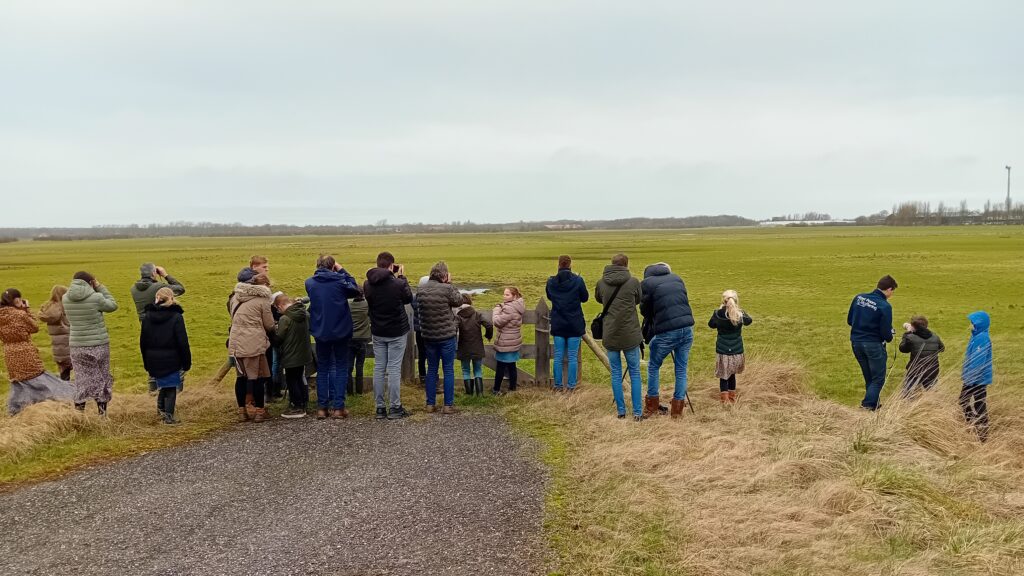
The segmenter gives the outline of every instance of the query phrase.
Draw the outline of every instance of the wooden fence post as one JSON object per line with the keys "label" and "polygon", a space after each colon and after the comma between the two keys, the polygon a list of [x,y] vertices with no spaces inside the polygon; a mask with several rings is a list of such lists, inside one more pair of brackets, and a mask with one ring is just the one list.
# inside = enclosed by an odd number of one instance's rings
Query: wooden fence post
{"label": "wooden fence post", "polygon": [[414,331],[412,328],[414,324],[412,306],[406,306],[406,311],[408,315],[410,329],[407,338],[406,347],[402,362],[401,373],[403,382],[408,383],[415,382],[417,377],[416,368],[417,345]]}
{"label": "wooden fence post", "polygon": [[536,351],[535,383],[542,386],[547,386],[551,385],[550,370],[550,310],[545,299],[541,298],[538,303],[536,309],[535,339]]}

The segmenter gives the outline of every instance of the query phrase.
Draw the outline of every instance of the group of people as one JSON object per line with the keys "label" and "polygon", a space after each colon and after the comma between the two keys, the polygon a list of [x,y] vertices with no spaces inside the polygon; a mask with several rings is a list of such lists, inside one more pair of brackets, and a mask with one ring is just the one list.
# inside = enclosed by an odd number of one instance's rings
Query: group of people
{"label": "group of people", "polygon": [[[886,344],[894,341],[893,314],[890,301],[898,287],[897,281],[889,274],[879,280],[874,291],[856,295],[850,305],[848,315],[853,353],[862,371],[865,383],[865,396],[861,403],[863,409],[874,411],[879,408],[879,399],[888,374]],[[967,316],[970,326],[970,335],[961,371],[962,388],[959,398],[959,404],[967,421],[974,426],[981,441],[987,441],[989,428],[987,401],[987,387],[993,383],[993,367],[992,344],[989,331],[991,321],[988,312],[976,311]],[[903,325],[904,332],[897,349],[909,356],[900,397],[908,398],[931,389],[938,381],[940,370],[939,355],[946,350],[942,339],[930,329],[927,317],[918,315]]]}
{"label": "group of people", "polygon": [[[346,393],[362,392],[366,347],[372,345],[375,360],[372,378],[376,419],[396,420],[410,416],[401,399],[402,362],[410,330],[414,331],[427,412],[436,412],[437,394],[442,394],[441,414],[455,413],[455,359],[460,360],[465,394],[482,394],[485,340],[493,340],[496,365],[492,394],[517,390],[526,306],[518,287],[508,286],[489,316],[473,308],[471,295],[456,289],[445,261],[435,264],[414,291],[392,253],[382,251],[361,285],[332,255],[320,255],[302,298],[271,290],[268,258],[255,255],[239,273],[226,305],[231,323],[226,347],[237,372],[235,391],[240,421],[266,421],[266,402],[282,398],[281,383],[287,385],[289,408],[282,416],[293,419],[307,415],[310,377],[315,374],[316,418],[347,419]],[[648,265],[641,280],[631,274],[627,255],[616,254],[593,289],[602,310],[589,327],[607,351],[618,418],[627,417],[623,380],[628,373],[633,418],[638,421],[665,412],[678,419],[687,405],[688,366],[695,322],[685,282],[664,262]],[[92,400],[103,415],[111,398],[110,344],[103,315],[119,309],[114,296],[90,272],[76,272],[69,287],[55,286],[36,318],[20,290],[7,288],[0,299],[0,330],[11,387],[7,410],[13,414],[38,400],[71,400],[80,411]],[[183,309],[176,299],[186,293],[183,285],[160,266],[145,263],[131,291],[140,323],[140,352],[161,419],[176,424],[175,405],[192,362]],[[856,295],[848,311],[852,348],[866,381],[862,408],[876,411],[887,374],[886,344],[894,340],[891,299],[898,285],[891,276],[884,276],[872,292]],[[582,307],[591,297],[584,279],[572,271],[572,258],[559,256],[557,273],[548,279],[545,292],[551,304],[550,327],[554,351],[553,390],[573,392],[579,383],[579,354],[587,326]],[[746,369],[742,330],[753,323],[734,290],[725,290],[707,325],[717,332],[715,371],[723,404],[736,402],[736,378]],[[972,333],[962,371],[961,407],[983,441],[988,433],[987,387],[992,381],[992,352],[988,314],[982,311],[969,315]],[[899,350],[909,355],[902,396],[910,396],[933,387],[939,375],[938,355],[946,348],[923,315],[906,322]],[[47,325],[59,374],[47,372],[31,337],[39,330],[39,319]],[[674,389],[669,407],[660,405],[660,371],[670,355],[674,365]],[[646,396],[642,390],[641,357],[649,347]]]}

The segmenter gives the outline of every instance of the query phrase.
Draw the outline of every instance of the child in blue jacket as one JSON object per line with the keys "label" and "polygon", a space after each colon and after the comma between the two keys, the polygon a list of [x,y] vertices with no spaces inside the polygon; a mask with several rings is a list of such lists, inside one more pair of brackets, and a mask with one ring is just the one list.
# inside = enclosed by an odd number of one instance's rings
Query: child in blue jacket
{"label": "child in blue jacket", "polygon": [[986,402],[987,388],[993,381],[992,345],[989,333],[990,316],[985,311],[977,311],[968,316],[972,329],[971,336],[965,355],[962,372],[963,387],[960,396],[959,403],[967,421],[975,426],[979,438],[983,443],[987,440],[989,421]]}

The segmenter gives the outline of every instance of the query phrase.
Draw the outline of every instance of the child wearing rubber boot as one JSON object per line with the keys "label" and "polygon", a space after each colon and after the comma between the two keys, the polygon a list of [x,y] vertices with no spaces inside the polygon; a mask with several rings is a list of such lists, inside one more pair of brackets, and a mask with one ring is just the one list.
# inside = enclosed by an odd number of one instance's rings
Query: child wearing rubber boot
{"label": "child wearing rubber boot", "polygon": [[463,304],[457,310],[456,314],[459,328],[458,337],[457,359],[461,362],[465,391],[467,395],[483,395],[483,367],[482,362],[485,355],[484,338],[490,341],[493,337],[493,324],[483,317],[472,305],[471,295],[463,294]]}
{"label": "child wearing rubber boot", "polygon": [[723,405],[736,403],[736,376],[743,373],[745,366],[745,359],[742,332],[744,326],[749,326],[752,322],[752,318],[740,308],[738,294],[733,290],[728,290],[723,293],[721,306],[712,315],[708,323],[709,328],[717,330],[716,353],[716,376],[720,381],[720,401]]}
{"label": "child wearing rubber boot", "polygon": [[992,345],[989,333],[990,323],[990,316],[985,311],[977,311],[968,316],[971,326],[971,335],[965,355],[962,371],[963,387],[958,401],[968,423],[973,425],[981,442],[986,442],[988,437],[989,421],[987,406],[987,388],[993,381],[993,366]]}

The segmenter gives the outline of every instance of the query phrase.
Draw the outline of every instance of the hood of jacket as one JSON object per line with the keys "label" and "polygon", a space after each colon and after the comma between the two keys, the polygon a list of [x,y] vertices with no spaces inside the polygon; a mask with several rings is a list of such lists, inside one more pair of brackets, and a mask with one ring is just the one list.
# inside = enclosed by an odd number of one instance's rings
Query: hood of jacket
{"label": "hood of jacket", "polygon": [[185,313],[180,305],[176,304],[167,307],[154,304],[150,304],[145,307],[146,313],[146,317],[155,324],[163,324],[169,322],[177,316]]}
{"label": "hood of jacket", "polygon": [[311,278],[314,282],[327,283],[335,282],[342,278],[342,275],[338,272],[322,268],[317,268]]}
{"label": "hood of jacket", "polygon": [[470,305],[464,304],[458,308],[456,314],[461,318],[465,319],[469,319],[473,317],[476,313],[475,307]]}
{"label": "hood of jacket", "polygon": [[235,287],[234,293],[237,302],[241,303],[260,298],[270,299],[272,295],[271,289],[266,286],[249,284],[239,282]]}
{"label": "hood of jacket", "polygon": [[607,284],[613,287],[623,285],[632,277],[627,267],[614,265],[605,266],[602,278]]}
{"label": "hood of jacket", "polygon": [[84,301],[97,291],[93,288],[90,284],[83,280],[79,279],[74,279],[70,285],[66,296],[70,301],[75,302]]}
{"label": "hood of jacket", "polygon": [[287,317],[294,322],[299,322],[306,323],[308,316],[308,312],[303,304],[296,302],[286,309],[283,316]]}
{"label": "hood of jacket", "polygon": [[136,290],[141,292],[146,290],[153,285],[158,281],[150,277],[142,277],[135,283],[134,287]]}
{"label": "hood of jacket", "polygon": [[933,334],[928,328],[922,328],[917,328],[913,333],[918,336],[923,340],[927,340],[931,338]]}
{"label": "hood of jacket", "polygon": [[575,289],[575,280],[578,276],[569,269],[563,269],[558,271],[554,277],[555,279],[555,288],[565,290]]}
{"label": "hood of jacket", "polygon": [[974,328],[973,327],[972,335],[977,335],[983,333],[988,332],[990,327],[990,318],[989,314],[983,311],[977,311],[967,316]]}
{"label": "hood of jacket", "polygon": [[366,280],[372,285],[378,285],[386,282],[395,277],[393,272],[390,269],[375,267],[370,269],[366,273]]}
{"label": "hood of jacket", "polygon": [[519,314],[525,314],[526,309],[525,302],[523,298],[516,298],[509,302],[502,302],[497,306],[506,307],[510,307],[511,309]]}
{"label": "hood of jacket", "polygon": [[644,271],[644,279],[651,277],[656,276],[662,276],[666,275],[671,274],[671,270],[667,265],[660,263],[647,266]]}

